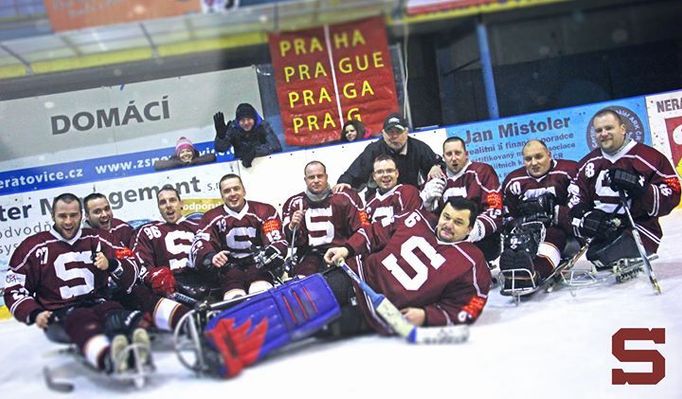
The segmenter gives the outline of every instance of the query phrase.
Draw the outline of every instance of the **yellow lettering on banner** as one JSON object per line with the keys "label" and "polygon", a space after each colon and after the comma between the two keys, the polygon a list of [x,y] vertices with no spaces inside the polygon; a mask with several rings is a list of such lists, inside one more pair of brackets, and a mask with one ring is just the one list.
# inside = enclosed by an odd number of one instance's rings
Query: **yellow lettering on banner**
{"label": "yellow lettering on banner", "polygon": [[294,39],[294,49],[295,55],[306,54],[305,41],[304,39]]}
{"label": "yellow lettering on banner", "polygon": [[333,36],[334,43],[334,47],[337,49],[343,46],[344,48],[348,47],[348,37],[346,32],[341,32],[343,33],[335,33]]}
{"label": "yellow lettering on banner", "polygon": [[383,53],[380,51],[376,51],[372,53],[373,63],[374,67],[377,68],[383,68],[384,66],[383,57]]}
{"label": "yellow lettering on banner", "polygon": [[310,79],[310,77],[308,65],[304,64],[300,64],[302,65],[299,65],[299,79],[302,80],[306,79]]}
{"label": "yellow lettering on banner", "polygon": [[[334,33],[333,37],[334,43],[334,47],[337,49],[341,47],[346,48],[349,46],[349,41],[348,32],[340,32],[338,33]],[[365,45],[366,43],[365,39],[360,30],[354,29],[352,33],[352,36],[350,44],[351,47],[355,47],[359,45]]]}
{"label": "yellow lettering on banner", "polygon": [[366,71],[370,66],[376,68],[380,68],[384,67],[382,52],[373,52],[371,58],[371,65],[370,64],[370,58],[368,54],[356,55],[353,58],[349,57],[344,57],[338,60],[338,65],[339,71],[344,74],[353,73],[357,68],[357,71]]}
{"label": "yellow lettering on banner", "polygon": [[[308,115],[304,118],[299,116],[293,118],[294,133],[298,134],[305,122],[308,131],[320,130],[318,115]],[[332,128],[336,129],[337,127],[336,123],[334,118],[330,112],[325,112],[324,117],[323,125],[323,129]]]}
{"label": "yellow lettering on banner", "polygon": [[291,42],[287,40],[284,40],[279,42],[280,55],[281,57],[285,57],[286,53],[291,50]]}
{"label": "yellow lettering on banner", "polygon": [[[353,99],[357,97],[358,95],[354,82],[349,82],[343,86],[343,94],[345,98]],[[360,96],[363,97],[369,94],[374,95],[374,91],[368,81],[364,80],[362,84],[362,87],[361,91]]]}
{"label": "yellow lettering on banner", "polygon": [[294,91],[288,93],[289,105],[290,108],[294,108],[294,104],[300,99],[300,97],[298,93]]}
{"label": "yellow lettering on banner", "polygon": [[359,121],[362,121],[362,118],[359,112],[359,108],[355,107],[348,110],[346,120],[350,120],[355,119]]}
{"label": "yellow lettering on banner", "polygon": [[323,48],[321,42],[317,39],[319,38],[314,37],[311,41],[310,50],[311,53],[316,52],[322,52],[323,50]]}
{"label": "yellow lettering on banner", "polygon": [[285,82],[289,82],[291,77],[294,75],[295,71],[295,70],[293,67],[289,66],[285,66],[284,69],[285,78]]}
{"label": "yellow lettering on banner", "polygon": [[322,63],[318,61],[316,64],[315,74],[314,77],[317,78],[320,76],[325,76],[326,78],[327,74],[326,69]]}
{"label": "yellow lettering on banner", "polygon": [[[288,93],[289,105],[290,108],[294,108],[301,99],[302,94],[303,106],[320,104],[324,102],[332,103],[332,99],[326,87],[321,87],[318,93],[316,93],[312,90],[306,89],[300,92],[293,91]],[[317,94],[317,97],[314,96]]]}
{"label": "yellow lettering on banner", "polygon": [[299,55],[317,52],[322,52],[323,48],[320,40],[316,37],[312,37],[308,43],[305,38],[296,38],[292,40],[283,40],[279,42],[280,56],[285,57],[289,51],[294,50],[294,55]]}
{"label": "yellow lettering on banner", "polygon": [[329,112],[326,112],[325,115],[325,119],[323,125],[323,129],[327,129],[328,127],[329,126],[333,128],[336,128],[336,125],[334,119]]}
{"label": "yellow lettering on banner", "polygon": [[360,30],[356,29],[354,29],[353,34],[352,46],[354,47],[358,45],[364,45],[367,43],[366,42]]}
{"label": "yellow lettering on banner", "polygon": [[[310,68],[307,64],[300,64],[296,66],[285,66],[284,68],[285,80],[287,83],[291,81],[293,76],[297,75],[297,80],[306,80],[311,79]],[[319,61],[315,63],[315,67],[314,74],[311,78],[317,78],[321,76],[327,76],[327,72],[325,67],[323,63]]]}
{"label": "yellow lettering on banner", "polygon": [[298,134],[299,130],[303,125],[304,121],[303,122],[303,118],[299,117],[294,117],[293,120],[294,133],[297,134]]}
{"label": "yellow lettering on banner", "polygon": [[313,96],[313,91],[311,90],[303,90],[303,97],[304,105],[314,105],[315,103],[312,96]]}
{"label": "yellow lettering on banner", "polygon": [[319,126],[317,120],[317,116],[315,115],[309,115],[307,116],[308,126],[309,130],[319,130]]}
{"label": "yellow lettering on banner", "polygon": [[324,101],[331,103],[332,101],[331,97],[325,87],[322,87],[320,91],[319,98],[319,103],[321,103]]}

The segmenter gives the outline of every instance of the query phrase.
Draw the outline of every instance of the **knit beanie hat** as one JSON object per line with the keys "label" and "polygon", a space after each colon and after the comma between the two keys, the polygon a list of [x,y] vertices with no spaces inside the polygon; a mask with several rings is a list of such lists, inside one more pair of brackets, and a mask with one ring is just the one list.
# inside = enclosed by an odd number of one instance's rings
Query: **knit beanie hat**
{"label": "knit beanie hat", "polygon": [[179,156],[181,150],[186,149],[194,150],[193,144],[190,140],[183,136],[178,139],[176,143],[175,152],[176,156]]}
{"label": "knit beanie hat", "polygon": [[237,106],[235,120],[238,121],[243,118],[246,117],[253,118],[251,119],[257,120],[257,113],[254,107],[251,105],[247,103],[242,103]]}

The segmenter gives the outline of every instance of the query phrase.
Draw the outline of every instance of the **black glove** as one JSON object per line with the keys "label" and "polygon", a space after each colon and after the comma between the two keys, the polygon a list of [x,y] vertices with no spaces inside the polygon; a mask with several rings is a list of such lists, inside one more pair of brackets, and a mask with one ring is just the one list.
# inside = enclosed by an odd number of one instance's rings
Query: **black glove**
{"label": "black glove", "polygon": [[246,146],[241,154],[242,164],[244,167],[248,168],[252,166],[253,159],[255,158],[256,154],[255,148],[250,146]]}
{"label": "black glove", "polygon": [[585,214],[582,219],[579,230],[581,235],[585,237],[592,237],[596,239],[607,240],[611,238],[615,238],[622,224],[620,219],[616,216],[605,212],[601,210],[592,210]]}
{"label": "black glove", "polygon": [[639,198],[645,193],[646,189],[644,176],[635,171],[631,171],[618,168],[613,168],[608,171],[609,187],[615,191],[625,191],[632,198]]}
{"label": "black glove", "polygon": [[218,112],[213,115],[214,125],[217,137],[223,139],[226,137],[227,131],[227,126],[225,123],[224,116],[222,112]]}
{"label": "black glove", "polygon": [[549,192],[546,192],[537,197],[526,199],[519,204],[518,210],[521,217],[530,220],[546,220],[550,225],[554,224],[555,214],[556,198],[554,194]]}
{"label": "black glove", "polygon": [[275,272],[279,271],[284,264],[284,259],[282,255],[274,246],[270,245],[271,246],[266,247],[261,256],[259,260],[259,268],[264,268],[271,271]]}

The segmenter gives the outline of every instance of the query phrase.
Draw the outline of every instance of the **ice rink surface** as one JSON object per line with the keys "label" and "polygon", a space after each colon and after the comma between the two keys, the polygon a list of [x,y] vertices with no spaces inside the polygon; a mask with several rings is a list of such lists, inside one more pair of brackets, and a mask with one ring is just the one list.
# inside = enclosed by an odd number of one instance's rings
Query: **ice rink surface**
{"label": "ice rink surface", "polygon": [[[540,292],[517,306],[495,288],[481,317],[472,329],[469,343],[448,346],[414,346],[395,338],[371,336],[335,342],[305,341],[247,369],[237,378],[227,381],[196,377],[181,366],[170,347],[159,343],[154,347],[157,372],[146,387],[140,390],[107,381],[86,371],[78,362],[67,356],[54,354],[56,346],[48,342],[39,329],[10,321],[0,322],[0,338],[3,350],[0,354],[0,391],[3,398],[37,399],[51,397],[107,398],[111,396],[198,399],[229,398],[370,398],[553,398],[628,398],[682,399],[682,263],[682,210],[662,219],[664,239],[653,265],[663,288],[663,295],[657,296],[643,273],[634,280],[617,285],[613,280],[572,293],[565,287],[548,294]],[[611,353],[611,336],[621,328],[665,328],[665,344],[655,344],[651,341],[628,342],[627,349],[657,349],[666,359],[666,377],[656,385],[611,385],[611,369],[621,368],[628,372],[645,372],[651,370],[651,363],[620,363]],[[43,382],[41,369],[46,365],[54,367],[59,375],[74,383],[76,388],[70,395],[50,392]]]}

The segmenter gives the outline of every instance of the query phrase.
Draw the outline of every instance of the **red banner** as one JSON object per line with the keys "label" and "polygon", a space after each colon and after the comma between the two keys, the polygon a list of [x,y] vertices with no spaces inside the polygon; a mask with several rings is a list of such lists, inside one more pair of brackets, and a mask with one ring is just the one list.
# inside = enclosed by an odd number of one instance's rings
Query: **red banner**
{"label": "red banner", "polygon": [[45,0],[45,6],[52,28],[56,32],[105,25],[181,15],[187,13],[197,13],[201,11],[200,0],[120,0],[116,1],[98,0],[67,1],[59,0]]}
{"label": "red banner", "polygon": [[391,62],[383,19],[373,18],[354,22],[295,32],[269,35],[269,43],[285,137],[288,145],[310,146],[338,140],[344,120],[357,119],[363,122],[369,131],[381,131],[385,115],[398,110]]}
{"label": "red banner", "polygon": [[677,168],[678,173],[682,173],[682,117],[673,117],[671,118],[666,118],[665,121],[669,140],[673,166]]}

